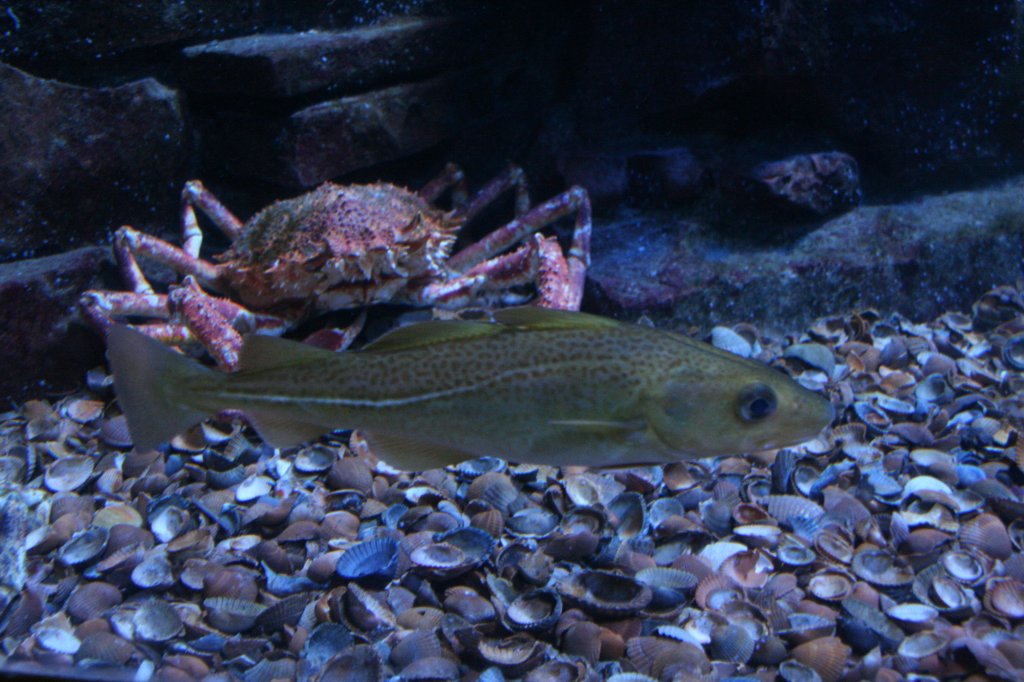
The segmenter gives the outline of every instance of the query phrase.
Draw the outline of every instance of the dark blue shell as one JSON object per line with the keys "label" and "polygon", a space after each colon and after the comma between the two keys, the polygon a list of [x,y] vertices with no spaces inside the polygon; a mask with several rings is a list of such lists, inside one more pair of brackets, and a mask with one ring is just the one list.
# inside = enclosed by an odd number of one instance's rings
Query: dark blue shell
{"label": "dark blue shell", "polygon": [[336,565],[336,573],[343,579],[356,582],[374,588],[382,588],[394,579],[397,570],[399,550],[398,544],[394,539],[387,537],[376,537],[356,544],[347,549],[339,558]]}

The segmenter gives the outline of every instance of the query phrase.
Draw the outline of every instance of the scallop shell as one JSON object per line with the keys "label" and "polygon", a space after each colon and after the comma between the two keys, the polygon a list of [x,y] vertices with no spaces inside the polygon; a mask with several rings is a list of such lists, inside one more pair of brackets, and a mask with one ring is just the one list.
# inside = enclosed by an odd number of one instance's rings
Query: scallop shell
{"label": "scallop shell", "polygon": [[947,646],[950,641],[948,637],[933,631],[927,630],[912,634],[902,641],[897,650],[898,654],[907,658],[920,659],[937,653]]}
{"label": "scallop shell", "polygon": [[635,579],[651,589],[652,596],[649,608],[656,610],[662,610],[675,608],[684,602],[688,594],[696,588],[698,581],[696,577],[687,571],[666,567],[651,567],[639,570],[635,575]]}
{"label": "scallop shell", "polygon": [[821,676],[822,682],[836,682],[842,675],[851,652],[850,648],[837,637],[827,637],[817,639],[797,645],[791,652],[793,659],[814,670]]}
{"label": "scallop shell", "polygon": [[1000,617],[1015,619],[1024,618],[1024,582],[1011,578],[992,578],[986,583],[983,603],[990,612]]}
{"label": "scallop shell", "polygon": [[273,482],[269,477],[261,475],[252,475],[247,478],[237,485],[235,497],[237,501],[241,503],[251,502],[270,493],[273,489]]}
{"label": "scallop shell", "polygon": [[810,564],[818,559],[816,552],[805,544],[792,536],[784,535],[776,553],[780,561],[790,566],[805,566]]}
{"label": "scallop shell", "polygon": [[370,493],[373,483],[373,476],[369,468],[363,460],[359,458],[350,456],[340,458],[333,462],[331,469],[327,476],[327,484],[334,490],[354,490],[366,495]]}
{"label": "scallop shell", "polygon": [[314,670],[323,669],[328,661],[337,656],[353,645],[354,639],[349,629],[340,623],[326,622],[318,625],[312,629],[303,646],[301,653],[301,658],[309,663]]}
{"label": "scallop shell", "polygon": [[481,499],[507,516],[522,508],[524,504],[521,499],[519,492],[508,475],[502,472],[492,471],[481,475],[474,479],[466,491],[466,500]]}
{"label": "scallop shell", "polygon": [[916,632],[933,625],[938,615],[938,610],[933,607],[924,604],[907,602],[894,604],[885,609],[885,614],[901,626],[905,631]]}
{"label": "scallop shell", "polygon": [[496,509],[488,509],[476,513],[471,517],[470,522],[472,526],[483,530],[496,539],[500,537],[505,527],[504,516]]}
{"label": "scallop shell", "polygon": [[166,543],[195,527],[195,523],[188,509],[188,502],[176,495],[152,501],[147,512],[149,529],[160,543]]}
{"label": "scallop shell", "polygon": [[826,528],[814,540],[814,546],[822,555],[838,563],[849,564],[852,560],[854,553],[851,536],[837,528]]}
{"label": "scallop shell", "polygon": [[600,626],[590,621],[585,620],[570,625],[562,635],[562,651],[569,655],[579,656],[592,664],[596,663],[601,653]]}
{"label": "scallop shell", "polygon": [[835,356],[829,348],[821,344],[815,343],[799,343],[788,347],[783,353],[783,357],[799,360],[808,366],[819,370],[825,373],[830,379],[834,375],[835,361]]}
{"label": "scallop shell", "polygon": [[832,570],[824,570],[813,575],[808,583],[807,590],[815,597],[824,601],[840,601],[851,593],[854,583],[850,576],[843,572]]}
{"label": "scallop shell", "polygon": [[318,682],[378,682],[384,678],[382,671],[382,663],[378,654],[370,645],[358,644],[346,649],[325,663],[320,670]]}
{"label": "scallop shell", "polygon": [[549,536],[559,524],[559,519],[555,514],[539,507],[529,507],[520,510],[511,515],[504,523],[505,527],[513,535],[519,537],[534,537],[539,538]]}
{"label": "scallop shell", "polygon": [[126,449],[131,447],[133,442],[127,426],[127,421],[123,414],[102,421],[100,429],[100,439],[109,446]]}
{"label": "scallop shell", "polygon": [[812,539],[819,529],[819,523],[825,512],[821,506],[806,498],[794,495],[772,495],[765,499],[765,503],[769,512],[782,526],[791,528],[798,535]]}
{"label": "scallop shell", "polygon": [[252,601],[227,597],[211,597],[203,600],[203,605],[207,612],[206,620],[213,627],[228,634],[234,634],[244,632],[254,626],[257,620],[267,607]]}
{"label": "scallop shell", "polygon": [[397,615],[396,622],[399,627],[410,630],[423,629],[432,629],[440,626],[444,617],[444,612],[437,608],[425,606],[418,606],[413,608],[403,611]]}
{"label": "scallop shell", "polygon": [[695,601],[701,608],[713,610],[717,610],[729,603],[743,598],[743,592],[741,588],[724,576],[717,574],[712,574],[700,580],[695,591]]}
{"label": "scallop shell", "polygon": [[321,473],[331,469],[335,462],[340,460],[338,450],[322,444],[315,444],[299,450],[294,456],[293,463],[296,471],[305,474],[312,474]]}
{"label": "scallop shell", "polygon": [[620,538],[626,539],[634,537],[643,532],[646,526],[646,515],[643,497],[638,492],[624,492],[612,499],[607,506],[608,520]]}
{"label": "scallop shell", "polygon": [[711,329],[710,340],[711,344],[716,347],[741,357],[748,358],[752,355],[753,349],[751,342],[744,337],[728,327],[720,326],[716,326]]}
{"label": "scallop shell", "polygon": [[93,581],[80,584],[70,595],[66,607],[68,613],[74,622],[78,623],[103,616],[122,602],[122,595],[120,589],[111,584],[100,581]]}
{"label": "scallop shell", "polygon": [[988,575],[989,570],[979,557],[962,550],[946,551],[939,560],[949,576],[967,585],[972,586],[981,582]]}
{"label": "scallop shell", "polygon": [[102,554],[106,547],[108,539],[108,532],[106,528],[91,528],[77,533],[60,548],[57,553],[57,560],[65,566],[74,566],[86,563],[98,558]]}
{"label": "scallop shell", "polygon": [[82,487],[89,479],[93,473],[95,462],[93,458],[84,456],[66,456],[58,459],[45,470],[44,481],[47,488],[55,493],[73,491]]}
{"label": "scallop shell", "polygon": [[750,660],[755,648],[756,643],[754,639],[746,629],[738,625],[723,625],[715,628],[712,634],[709,651],[713,659],[743,664]]}
{"label": "scallop shell", "polygon": [[137,527],[141,527],[143,523],[142,518],[138,511],[129,505],[119,504],[109,504],[96,512],[93,519],[93,525],[102,528],[110,528],[119,524],[123,524]]}
{"label": "scallop shell", "polygon": [[[843,612],[849,615],[857,626],[864,627],[880,637],[892,643],[897,643],[903,639],[903,632],[888,619],[886,615],[873,605],[859,599],[853,594],[842,601]],[[848,620],[844,614],[843,619]]]}
{"label": "scallop shell", "polygon": [[160,553],[148,556],[131,570],[131,581],[138,587],[144,589],[165,589],[174,585],[175,579],[170,562],[164,554]]}
{"label": "scallop shell", "polygon": [[497,614],[493,605],[472,588],[464,586],[457,586],[446,589],[443,604],[447,612],[457,614],[473,625],[477,625],[493,621]]}
{"label": "scallop shell", "polygon": [[391,648],[390,661],[398,669],[404,668],[418,659],[443,656],[445,652],[438,637],[433,630],[415,630],[403,635],[401,639]]}
{"label": "scallop shell", "polygon": [[604,571],[584,570],[572,573],[555,584],[559,592],[570,602],[587,612],[597,616],[620,617],[634,613],[641,610],[650,604],[652,597],[651,588],[626,575]]}
{"label": "scallop shell", "polygon": [[83,637],[74,658],[79,664],[90,661],[94,661],[119,666],[126,664],[133,654],[135,650],[131,643],[119,636],[109,632],[95,632]]}
{"label": "scallop shell", "polygon": [[413,565],[426,574],[441,578],[449,578],[454,577],[471,569],[475,562],[460,548],[452,544],[444,542],[435,542],[417,548],[410,553],[410,559]]}
{"label": "scallop shell", "polygon": [[773,548],[777,546],[782,535],[782,531],[778,526],[761,523],[735,526],[732,530],[735,537],[742,540],[747,546],[761,548]]}
{"label": "scallop shell", "polygon": [[78,652],[82,642],[69,630],[62,627],[37,627],[33,628],[36,641],[40,646],[49,651],[60,654],[68,654],[72,655]]}
{"label": "scallop shell", "polygon": [[895,557],[886,551],[875,549],[867,549],[856,552],[851,565],[852,569],[857,576],[876,586],[883,587],[897,587],[910,585],[914,578],[914,572],[909,568],[898,563]]}
{"label": "scallop shell", "polygon": [[940,565],[936,564],[919,572],[913,584],[913,594],[924,603],[932,606],[949,617],[973,610],[976,603],[976,599],[973,594],[959,582],[945,574],[944,570]]}
{"label": "scallop shell", "polygon": [[398,544],[394,539],[387,537],[377,537],[352,545],[338,558],[335,568],[336,573],[343,579],[360,582],[372,587],[382,587],[391,581],[395,576],[398,564]]}
{"label": "scallop shell", "polygon": [[507,465],[506,461],[495,457],[481,457],[460,462],[456,467],[457,472],[467,478],[474,479],[484,474],[492,472],[503,472],[507,469]]}
{"label": "scallop shell", "polygon": [[416,659],[400,670],[399,678],[404,681],[415,682],[435,682],[439,680],[454,680],[459,678],[460,672],[459,664],[449,658],[441,656],[432,656]]}
{"label": "scallop shell", "polygon": [[519,631],[538,632],[547,630],[554,626],[562,614],[562,598],[556,591],[548,589],[539,589],[530,591],[516,597],[506,608],[503,621],[508,628],[513,631]]}
{"label": "scallop shell", "polygon": [[521,671],[531,668],[542,657],[544,648],[542,644],[526,633],[518,633],[503,639],[495,639],[481,638],[477,644],[476,650],[479,656],[489,664],[498,666],[505,670],[508,675],[515,676]]}
{"label": "scallop shell", "polygon": [[153,599],[144,603],[137,609],[132,617],[132,623],[134,627],[135,636],[143,641],[156,642],[164,642],[176,636],[182,631],[183,625],[181,618],[177,611],[163,600]]}
{"label": "scallop shell", "polygon": [[1012,543],[1006,528],[1001,519],[996,515],[989,513],[983,513],[966,522],[960,527],[960,542],[967,547],[979,550],[991,557],[1004,560],[1009,558],[1013,550]]}
{"label": "scallop shell", "polygon": [[245,467],[241,466],[234,466],[223,470],[209,469],[206,472],[206,480],[209,485],[216,489],[227,489],[236,486],[246,479],[248,475]]}

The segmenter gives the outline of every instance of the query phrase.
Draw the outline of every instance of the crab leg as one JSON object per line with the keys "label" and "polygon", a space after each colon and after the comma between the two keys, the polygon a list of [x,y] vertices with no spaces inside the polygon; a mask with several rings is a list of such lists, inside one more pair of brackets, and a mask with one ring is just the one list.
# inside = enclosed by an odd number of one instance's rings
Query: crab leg
{"label": "crab leg", "polygon": [[435,178],[422,187],[417,194],[432,205],[449,187],[452,193],[452,205],[457,209],[466,205],[468,198],[468,192],[464,172],[457,164],[448,163],[443,171]]}
{"label": "crab leg", "polygon": [[[165,319],[169,317],[166,295],[150,293],[94,291],[86,291],[79,300],[82,310],[96,328],[106,334],[117,317],[135,316]],[[153,338],[169,345],[184,346],[195,340],[184,325],[166,322],[133,325],[131,326]]]}
{"label": "crab leg", "polygon": [[194,278],[188,276],[183,279],[182,284],[172,289],[168,300],[182,316],[189,330],[214,358],[220,368],[232,372],[237,366],[242,343],[242,337],[232,324],[228,317],[224,315],[217,304],[217,299],[208,295],[200,289]]}
{"label": "crab leg", "polygon": [[514,216],[518,218],[526,213],[529,209],[530,202],[525,173],[520,167],[510,164],[503,172],[494,178],[478,191],[471,202],[460,207],[456,206],[453,212],[453,219],[461,219],[466,222],[470,221],[505,192],[510,189],[515,189]]}
{"label": "crab leg", "polygon": [[[201,259],[161,239],[126,226],[119,229],[115,236],[115,251],[123,273],[137,292],[152,292],[152,288],[142,274],[135,257],[139,254],[149,257],[172,268],[179,273],[193,275],[205,285],[215,288],[219,277],[219,270],[217,265]],[[145,285],[143,291],[138,290],[140,283]]]}
{"label": "crab leg", "polygon": [[[194,205],[215,224],[226,237],[233,240],[239,235],[244,224],[228,209],[197,179],[186,182],[181,194],[182,210],[182,221],[185,250],[195,257],[198,257],[199,245],[201,238],[193,209]],[[190,243],[190,237],[200,241],[195,243],[194,250]]]}
{"label": "crab leg", "polygon": [[556,237],[540,238],[539,251],[539,263],[537,275],[537,296],[535,304],[542,307],[565,310],[580,310],[586,269],[585,258],[581,255],[582,249],[575,246],[571,247],[568,259],[563,256],[561,247]]}
{"label": "crab leg", "polygon": [[447,264],[457,271],[464,271],[496,255],[524,238],[572,212],[576,213],[575,228],[570,257],[578,260],[584,272],[589,263],[589,248],[591,228],[591,208],[587,192],[579,187],[574,187],[539,205],[478,241],[453,255]]}
{"label": "crab leg", "polygon": [[84,313],[97,328],[106,333],[114,321],[114,317],[133,316],[154,317],[164,319],[169,317],[166,296],[149,292],[119,292],[90,290],[82,294],[79,303]]}
{"label": "crab leg", "polygon": [[535,238],[514,251],[485,261],[471,268],[463,277],[478,275],[485,275],[486,290],[500,290],[534,281],[537,274],[539,263],[540,245],[543,240],[538,234]]}

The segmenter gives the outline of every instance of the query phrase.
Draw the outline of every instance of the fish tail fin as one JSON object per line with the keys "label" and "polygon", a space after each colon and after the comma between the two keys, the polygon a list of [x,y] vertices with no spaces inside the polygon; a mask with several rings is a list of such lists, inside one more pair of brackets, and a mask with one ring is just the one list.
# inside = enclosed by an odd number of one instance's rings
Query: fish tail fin
{"label": "fish tail fin", "polygon": [[124,325],[113,325],[107,337],[108,357],[114,377],[114,384],[119,403],[125,415],[134,446],[140,450],[152,449],[197,423],[213,411],[195,406],[195,388],[212,385],[222,380],[224,376],[176,352],[162,343]]}

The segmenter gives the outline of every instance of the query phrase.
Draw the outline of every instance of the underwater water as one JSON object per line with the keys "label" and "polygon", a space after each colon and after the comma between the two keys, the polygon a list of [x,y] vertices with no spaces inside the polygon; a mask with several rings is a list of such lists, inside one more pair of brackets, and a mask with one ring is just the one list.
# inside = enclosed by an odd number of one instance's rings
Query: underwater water
{"label": "underwater water", "polygon": [[1024,121],[1021,112],[1024,5],[1018,2],[775,0],[537,2],[209,0],[74,3],[0,2],[0,389],[8,400],[0,418],[0,673],[12,679],[267,680],[1002,680],[1024,680]]}

